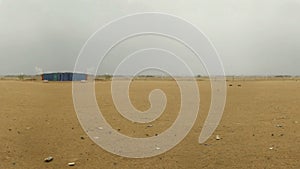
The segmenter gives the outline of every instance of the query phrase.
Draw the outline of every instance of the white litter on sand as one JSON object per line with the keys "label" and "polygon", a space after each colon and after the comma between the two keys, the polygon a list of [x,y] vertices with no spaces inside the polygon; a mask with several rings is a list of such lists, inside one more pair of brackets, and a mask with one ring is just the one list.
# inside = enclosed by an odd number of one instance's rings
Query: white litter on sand
{"label": "white litter on sand", "polygon": [[45,157],[44,162],[48,162],[46,163],[53,161],[54,158],[50,156],[46,158]]}
{"label": "white litter on sand", "polygon": [[75,166],[75,162],[71,162],[67,164],[69,165],[67,166]]}

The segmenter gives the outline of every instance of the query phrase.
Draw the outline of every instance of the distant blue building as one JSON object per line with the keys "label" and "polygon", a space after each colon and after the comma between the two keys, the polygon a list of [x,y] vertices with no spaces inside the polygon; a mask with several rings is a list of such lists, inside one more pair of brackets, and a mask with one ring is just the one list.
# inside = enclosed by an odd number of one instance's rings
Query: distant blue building
{"label": "distant blue building", "polygon": [[46,73],[42,74],[42,80],[55,81],[76,81],[87,80],[87,74],[81,73],[64,72],[59,72],[55,73]]}

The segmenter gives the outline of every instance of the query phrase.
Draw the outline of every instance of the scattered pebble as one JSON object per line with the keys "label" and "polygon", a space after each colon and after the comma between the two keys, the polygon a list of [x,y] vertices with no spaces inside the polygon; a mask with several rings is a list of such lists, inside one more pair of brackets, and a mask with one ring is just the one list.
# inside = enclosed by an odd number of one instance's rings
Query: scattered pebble
{"label": "scattered pebble", "polygon": [[94,139],[99,139],[99,137],[94,137]]}
{"label": "scattered pebble", "polygon": [[294,121],[295,124],[298,124],[298,121]]}
{"label": "scattered pebble", "polygon": [[270,147],[269,150],[273,150],[274,148],[275,147]]}
{"label": "scattered pebble", "polygon": [[160,150],[160,148],[158,147],[156,147],[156,150]]}
{"label": "scattered pebble", "polygon": [[103,130],[103,127],[98,127],[99,130]]}
{"label": "scattered pebble", "polygon": [[45,157],[44,162],[50,163],[49,162],[53,161],[54,158],[50,156],[46,158]]}
{"label": "scattered pebble", "polygon": [[68,163],[68,166],[75,166],[77,164],[75,162],[72,162]]}
{"label": "scattered pebble", "polygon": [[146,127],[150,128],[148,127],[153,127],[153,125],[152,126],[151,124]]}
{"label": "scattered pebble", "polygon": [[80,137],[82,141],[83,140],[86,139],[82,136]]}
{"label": "scattered pebble", "polygon": [[278,124],[278,125],[275,126],[281,128],[284,126]]}
{"label": "scattered pebble", "polygon": [[26,127],[27,130],[30,130],[32,128],[30,127]]}
{"label": "scattered pebble", "polygon": [[221,139],[219,135],[216,135],[216,140],[220,140]]}

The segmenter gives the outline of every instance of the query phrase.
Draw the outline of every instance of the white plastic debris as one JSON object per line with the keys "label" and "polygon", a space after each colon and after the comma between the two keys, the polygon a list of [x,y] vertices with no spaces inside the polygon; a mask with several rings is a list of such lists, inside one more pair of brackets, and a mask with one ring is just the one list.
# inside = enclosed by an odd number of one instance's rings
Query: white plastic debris
{"label": "white plastic debris", "polygon": [[156,147],[156,150],[160,150],[160,148],[158,147]]}
{"label": "white plastic debris", "polygon": [[46,80],[43,80],[43,83],[48,83],[50,81]]}
{"label": "white plastic debris", "polygon": [[53,161],[54,158],[50,156],[46,158],[45,157],[44,162],[50,163],[49,162]]}
{"label": "white plastic debris", "polygon": [[216,140],[220,140],[221,139],[219,135],[216,135]]}
{"label": "white plastic debris", "polygon": [[68,166],[75,166],[77,164],[75,162],[72,162],[68,163]]}

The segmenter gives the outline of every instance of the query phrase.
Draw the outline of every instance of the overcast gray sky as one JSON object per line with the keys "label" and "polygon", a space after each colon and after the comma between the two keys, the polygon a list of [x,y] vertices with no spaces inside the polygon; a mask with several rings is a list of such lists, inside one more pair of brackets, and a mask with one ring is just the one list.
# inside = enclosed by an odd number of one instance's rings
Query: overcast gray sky
{"label": "overcast gray sky", "polygon": [[[78,0],[0,0],[0,74],[36,74],[36,67],[40,67],[45,71],[52,71],[73,70],[76,59],[83,44],[100,27],[114,19],[130,14],[140,12],[162,12],[178,16],[185,19],[196,26],[208,36],[217,49],[224,64],[225,73],[229,75],[274,75],[279,74],[300,75],[300,0],[294,0],[178,0],[92,0],[88,1]],[[113,53],[101,68],[100,73],[110,73],[118,61],[117,57],[121,57],[122,51],[127,47],[134,46],[134,40],[131,44],[120,46],[118,50]],[[192,67],[202,67],[197,63],[193,63],[191,59]],[[197,70],[200,74],[202,69]]]}

